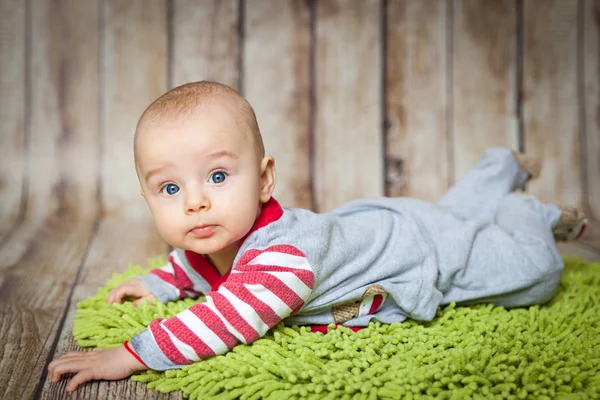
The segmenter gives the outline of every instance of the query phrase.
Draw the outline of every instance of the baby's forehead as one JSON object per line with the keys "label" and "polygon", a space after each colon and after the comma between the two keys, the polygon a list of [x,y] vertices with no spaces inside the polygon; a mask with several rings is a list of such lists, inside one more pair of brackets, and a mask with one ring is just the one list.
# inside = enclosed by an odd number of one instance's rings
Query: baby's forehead
{"label": "baby's forehead", "polygon": [[161,112],[153,113],[148,113],[142,117],[136,131],[136,139],[141,140],[146,139],[149,133],[155,134],[168,133],[176,133],[178,129],[185,125],[211,126],[215,127],[220,126],[224,127],[228,125],[232,126],[238,121],[239,117],[236,112],[235,106],[228,101],[222,101],[214,99],[187,109],[174,108],[161,110]]}
{"label": "baby's forehead", "polygon": [[207,107],[189,115],[175,115],[171,117],[164,116],[160,119],[149,121],[138,129],[135,147],[137,160],[146,159],[146,155],[155,154],[161,154],[168,149],[178,148],[190,151],[209,152],[214,148],[226,148],[233,153],[241,153],[256,147],[255,138],[245,124],[240,122],[227,108],[219,107]]}
{"label": "baby's forehead", "polygon": [[134,148],[136,159],[140,156],[141,147],[146,147],[146,142],[152,138],[161,138],[175,139],[180,128],[185,126],[193,132],[197,129],[198,136],[219,132],[219,137],[225,132],[228,138],[250,144],[251,148],[255,148],[258,156],[262,157],[264,153],[262,142],[252,109],[240,95],[228,93],[215,93],[201,99],[197,99],[185,101],[168,99],[161,103],[152,105],[143,115],[137,127],[134,142]]}

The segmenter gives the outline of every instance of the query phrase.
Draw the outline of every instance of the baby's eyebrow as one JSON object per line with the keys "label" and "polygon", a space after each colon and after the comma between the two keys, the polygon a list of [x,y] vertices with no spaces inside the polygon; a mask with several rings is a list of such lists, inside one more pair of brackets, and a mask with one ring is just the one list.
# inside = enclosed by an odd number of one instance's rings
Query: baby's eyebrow
{"label": "baby's eyebrow", "polygon": [[238,159],[238,156],[235,154],[229,151],[224,150],[222,151],[218,151],[210,154],[206,156],[206,158],[215,159],[223,157],[229,157],[234,159]]}
{"label": "baby's eyebrow", "polygon": [[146,173],[145,178],[145,179],[147,183],[152,176],[157,174],[163,170],[163,169],[168,168],[173,166],[173,164],[169,163],[168,164],[152,169]]}

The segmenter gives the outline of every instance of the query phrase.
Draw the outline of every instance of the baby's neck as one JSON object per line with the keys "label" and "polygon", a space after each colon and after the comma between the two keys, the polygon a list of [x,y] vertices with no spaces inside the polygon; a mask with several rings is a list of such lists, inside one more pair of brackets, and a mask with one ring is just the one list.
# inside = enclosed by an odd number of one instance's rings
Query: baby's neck
{"label": "baby's neck", "polygon": [[207,258],[213,265],[217,270],[221,276],[227,273],[231,268],[236,255],[239,249],[239,244],[235,243],[215,253],[205,255]]}

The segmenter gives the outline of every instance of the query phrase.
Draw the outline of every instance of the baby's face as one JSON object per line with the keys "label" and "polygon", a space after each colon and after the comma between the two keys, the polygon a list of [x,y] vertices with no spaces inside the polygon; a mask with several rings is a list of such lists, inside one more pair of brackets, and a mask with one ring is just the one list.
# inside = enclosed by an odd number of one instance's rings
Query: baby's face
{"label": "baby's face", "polygon": [[143,193],[152,213],[158,230],[163,239],[173,246],[201,254],[216,254],[222,251],[237,251],[241,239],[249,232],[259,213],[261,203],[267,201],[270,195],[261,190],[261,165],[263,161],[255,149],[252,135],[241,128],[234,118],[233,106],[225,101],[216,100],[204,105],[192,116],[181,117],[174,120],[152,123],[142,128],[137,145],[137,170]]}

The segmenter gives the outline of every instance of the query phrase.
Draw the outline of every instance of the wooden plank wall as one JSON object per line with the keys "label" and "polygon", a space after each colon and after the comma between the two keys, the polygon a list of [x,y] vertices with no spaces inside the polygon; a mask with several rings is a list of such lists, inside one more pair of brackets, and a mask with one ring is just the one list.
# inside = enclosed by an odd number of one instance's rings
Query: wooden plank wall
{"label": "wooden plank wall", "polygon": [[[582,206],[596,220],[600,219],[600,0],[85,0],[0,0],[0,312],[0,398],[61,398],[64,386],[45,383],[45,367],[55,355],[76,348],[70,334],[75,303],[94,293],[112,272],[125,270],[128,262],[144,262],[146,258],[168,251],[156,232],[138,188],[131,151],[133,130],[141,111],[163,91],[185,82],[204,79],[217,80],[240,90],[255,107],[268,151],[275,155],[278,177],[276,196],[284,205],[326,211],[356,197],[407,195],[434,201],[477,160],[487,146],[506,146],[542,156],[546,160],[541,180],[530,185],[530,190],[548,200]],[[127,382],[88,384],[78,395],[82,398],[169,397]],[[597,231],[587,242],[600,247]]]}

